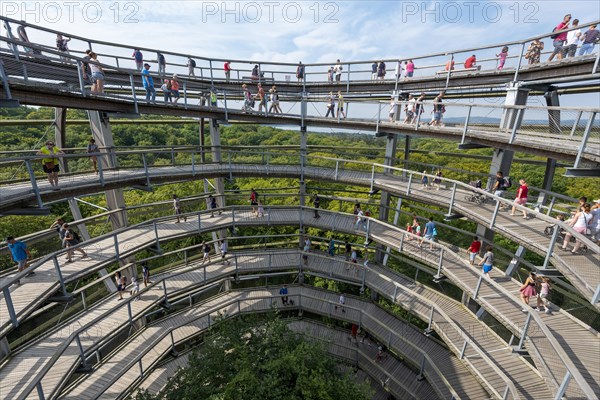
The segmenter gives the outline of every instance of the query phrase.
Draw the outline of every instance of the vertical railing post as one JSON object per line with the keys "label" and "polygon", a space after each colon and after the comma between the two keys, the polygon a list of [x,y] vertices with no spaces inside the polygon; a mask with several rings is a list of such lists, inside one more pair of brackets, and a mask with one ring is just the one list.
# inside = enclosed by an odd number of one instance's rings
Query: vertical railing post
{"label": "vertical railing post", "polygon": [[424,102],[420,102],[419,112],[417,114],[417,118],[415,124],[415,130],[416,132],[419,128],[420,120],[421,120],[421,116],[423,113],[422,111],[424,106]]}
{"label": "vertical railing post", "polygon": [[549,246],[545,256],[544,262],[542,266],[542,269],[547,269],[549,262],[553,252],[554,247],[556,244],[561,228],[558,224],[555,224],[553,232]]}
{"label": "vertical railing post", "polygon": [[459,360],[462,360],[465,354],[466,348],[468,344],[468,342],[469,341],[465,340],[461,349],[460,355],[459,356]]}
{"label": "vertical railing post", "polygon": [[578,110],[577,116],[573,125],[570,135],[571,137],[574,136],[575,133],[581,119],[581,117],[583,113],[584,112],[580,110],[579,112]]}
{"label": "vertical railing post", "polygon": [[450,201],[448,212],[448,216],[452,215],[452,209],[455,199],[456,192],[457,186],[456,181],[453,185],[453,188]]}
{"label": "vertical railing post", "polygon": [[495,223],[495,221],[497,217],[501,203],[499,199],[498,201],[497,199],[493,214],[490,221],[489,228],[492,229]]}
{"label": "vertical railing post", "polygon": [[481,274],[476,285],[476,287],[473,293],[473,300],[476,300],[482,283],[483,278],[483,274],[482,276]]}
{"label": "vertical railing post", "polygon": [[201,235],[202,232],[201,227],[201,212],[198,212],[198,231]]}
{"label": "vertical railing post", "polygon": [[223,94],[224,100],[223,100],[225,111],[225,121],[228,122],[228,109],[227,102],[226,91],[224,91]]}
{"label": "vertical railing post", "polygon": [[381,116],[381,112],[382,104],[380,103],[378,103],[378,113],[376,125],[375,132],[376,134],[379,133],[379,127]]}
{"label": "vertical railing post", "polygon": [[509,139],[509,144],[513,144],[516,137],[517,131],[521,124],[522,116],[524,112],[524,108],[519,108],[516,115],[516,119],[513,125],[510,138]]}
{"label": "vertical railing post", "polygon": [[209,60],[210,73],[210,77],[211,87],[214,85],[213,68],[212,64],[212,60]]}
{"label": "vertical railing post", "polygon": [[158,231],[157,225],[156,221],[153,221],[153,225],[155,236],[156,245],[157,251],[161,252],[160,251],[160,243]]}
{"label": "vertical railing post", "polygon": [[439,280],[443,278],[442,271],[443,262],[444,248],[440,248],[440,255],[438,259],[438,267],[436,275],[433,277],[435,280]]}
{"label": "vertical railing post", "polygon": [[517,350],[522,350],[523,348],[524,343],[526,339],[529,326],[531,322],[532,314],[531,316],[531,311],[528,311],[528,313],[523,329],[521,333],[521,337],[518,345],[517,346]]}
{"label": "vertical railing post", "polygon": [[3,289],[3,292],[5,301],[8,311],[11,322],[14,328],[18,327],[19,323],[16,314],[12,300],[9,288],[8,286]]}
{"label": "vertical railing post", "polygon": [[435,309],[433,305],[431,308],[430,315],[428,321],[428,325],[424,332],[424,333],[426,336],[430,336],[433,331],[432,332],[432,327],[434,312]]}
{"label": "vertical railing post", "polygon": [[567,370],[565,375],[562,381],[554,398],[556,400],[561,400],[563,397],[569,384],[572,377],[571,373]]}
{"label": "vertical railing post", "polygon": [[409,177],[406,191],[406,195],[410,195],[410,191],[412,180],[413,174],[412,171],[409,175]]}
{"label": "vertical railing post", "polygon": [[590,112],[590,117],[588,120],[580,145],[574,165],[574,168],[578,168],[584,151],[587,144],[596,114],[596,112]]}
{"label": "vertical railing post", "polygon": [[68,296],[67,288],[66,287],[60,266],[56,255],[53,256],[53,261],[55,268],[59,281],[64,297]]}
{"label": "vertical railing post", "polygon": [[119,249],[119,245],[118,240],[116,232],[113,236],[114,240],[115,255],[115,259],[118,261],[120,258]]}
{"label": "vertical railing post", "polygon": [[418,373],[416,380],[420,381],[424,379],[424,372],[426,359],[425,357],[425,353],[422,353],[423,355],[420,367],[419,375]]}
{"label": "vertical railing post", "polygon": [[348,64],[347,78],[346,93],[347,95],[349,92],[351,76],[351,64]]}
{"label": "vertical railing post", "polygon": [[80,354],[81,363],[84,369],[85,368],[87,367],[86,357],[85,359],[85,354],[79,335],[79,333],[77,333],[75,337],[75,340],[77,344]]}
{"label": "vertical railing post", "polygon": [[469,105],[467,115],[465,121],[465,126],[464,124],[462,135],[460,144],[465,144],[465,140],[468,129],[469,121],[470,123],[470,118],[472,110],[473,105]]}
{"label": "vertical railing post", "polygon": [[142,153],[142,158],[145,176],[146,178],[146,186],[150,187],[151,186],[150,183],[149,173],[146,155],[145,153]]}
{"label": "vertical railing post", "polygon": [[45,400],[45,397],[42,386],[41,381],[38,381],[36,385],[36,388],[39,400]]}
{"label": "vertical railing post", "polygon": [[449,85],[449,82],[452,71],[452,66],[454,58],[454,55],[452,54],[451,53],[450,58],[447,73],[446,81],[445,85],[445,89],[447,89]]}
{"label": "vertical railing post", "polygon": [[26,166],[30,179],[32,185],[32,189],[36,197],[37,204],[39,208],[43,208],[43,204],[38,186],[37,185],[37,181],[31,163],[30,159],[26,159],[25,162]]}
{"label": "vertical railing post", "polygon": [[338,180],[339,166],[339,160],[336,160],[335,171],[334,180],[336,181]]}
{"label": "vertical railing post", "polygon": [[187,81],[184,81],[183,84],[184,103],[184,109],[186,109],[187,111],[188,106],[187,89]]}
{"label": "vertical railing post", "polygon": [[522,63],[523,56],[525,51],[525,47],[526,43],[524,41],[521,46],[521,48],[517,66],[515,72],[513,79],[513,82],[517,82],[517,81]]}
{"label": "vertical railing post", "polygon": [[192,176],[195,176],[195,152],[192,152],[191,157],[191,162]]}
{"label": "vertical railing post", "polygon": [[101,154],[97,156],[97,159],[98,175],[101,187],[104,187],[105,183],[104,178],[104,173],[103,169],[102,164],[103,155]]}
{"label": "vertical railing post", "polygon": [[135,87],[133,75],[131,72],[129,75],[131,88],[132,96],[134,104],[134,113],[137,114],[139,113],[137,97]]}
{"label": "vertical railing post", "polygon": [[374,182],[375,172],[375,165],[373,165],[372,168],[371,178],[370,187],[370,193],[373,193]]}
{"label": "vertical railing post", "polygon": [[87,97],[86,96],[85,84],[82,71],[83,67],[82,61],[78,60],[77,61],[77,67],[78,75],[80,90],[82,94],[83,97]]}

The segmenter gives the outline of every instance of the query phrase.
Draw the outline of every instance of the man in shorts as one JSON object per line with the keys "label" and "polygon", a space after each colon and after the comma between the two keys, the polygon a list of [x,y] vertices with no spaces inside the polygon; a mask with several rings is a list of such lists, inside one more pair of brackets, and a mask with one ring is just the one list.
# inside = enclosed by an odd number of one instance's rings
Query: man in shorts
{"label": "man in shorts", "polygon": [[[17,263],[18,269],[18,273],[22,272],[28,265],[28,261],[31,259],[31,255],[27,248],[26,244],[23,242],[15,240],[13,236],[9,236],[6,240],[13,259]],[[20,279],[15,282],[16,285],[20,285]],[[26,276],[32,275],[34,273],[31,273]]]}
{"label": "man in shorts", "polygon": [[60,170],[58,158],[56,158],[56,154],[65,154],[60,148],[56,147],[54,141],[48,140],[45,145],[35,154],[38,155],[47,156],[42,159],[42,164],[44,172],[47,173],[48,180],[53,190],[59,190],[58,185],[58,174]]}

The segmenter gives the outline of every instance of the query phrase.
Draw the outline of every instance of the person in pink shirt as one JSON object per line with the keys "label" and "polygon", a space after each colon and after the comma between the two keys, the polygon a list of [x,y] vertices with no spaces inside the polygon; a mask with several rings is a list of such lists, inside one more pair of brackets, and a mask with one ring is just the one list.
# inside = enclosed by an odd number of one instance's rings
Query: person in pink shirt
{"label": "person in pink shirt", "polygon": [[499,61],[498,65],[497,70],[502,70],[505,64],[506,60],[508,56],[508,49],[510,49],[506,46],[504,46],[499,54],[496,55],[497,58],[498,56]]}
{"label": "person in pink shirt", "polygon": [[[523,178],[519,180],[520,186],[517,192],[512,210],[511,211],[510,215],[515,215],[516,205],[520,205],[525,206],[527,202],[528,192],[528,187],[527,183]],[[523,218],[527,219],[528,217],[526,211],[523,211]]]}
{"label": "person in pink shirt", "polygon": [[553,38],[553,43],[554,49],[553,53],[549,57],[548,61],[552,61],[555,55],[556,55],[559,60],[562,59],[563,46],[567,39],[567,32],[560,32],[561,31],[568,29],[571,18],[571,14],[566,14],[562,22],[558,24],[554,30],[554,32],[559,32],[561,33],[556,33]]}
{"label": "person in pink shirt", "polygon": [[415,68],[414,64],[412,60],[407,61],[409,62],[405,62],[405,66],[404,68],[406,72],[406,78],[412,78],[414,73],[414,68]]}

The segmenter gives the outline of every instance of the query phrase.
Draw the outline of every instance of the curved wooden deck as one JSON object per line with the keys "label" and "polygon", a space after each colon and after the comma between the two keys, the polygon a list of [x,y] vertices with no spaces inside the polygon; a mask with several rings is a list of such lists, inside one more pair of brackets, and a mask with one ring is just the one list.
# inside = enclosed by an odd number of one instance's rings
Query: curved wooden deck
{"label": "curved wooden deck", "polygon": [[[545,257],[552,240],[544,234],[544,230],[549,224],[554,224],[555,220],[543,214],[531,210],[530,214],[533,218],[524,221],[520,216],[511,216],[506,212],[501,212],[494,218],[494,203],[479,205],[464,199],[473,192],[464,183],[457,187],[456,194],[453,199],[451,190],[426,190],[416,182],[420,177],[414,177],[408,181],[401,176],[348,169],[344,166],[351,161],[328,159],[332,166],[328,168],[313,166],[285,165],[271,164],[267,165],[247,164],[205,164],[198,166],[150,167],[147,174],[143,169],[121,169],[104,172],[104,186],[101,186],[97,176],[92,174],[80,174],[72,175],[61,181],[61,191],[52,191],[48,183],[41,181],[37,183],[43,200],[47,200],[118,187],[134,185],[145,185],[149,182],[169,182],[187,179],[199,179],[207,177],[250,177],[263,176],[312,179],[344,183],[388,191],[394,195],[416,201],[449,208],[452,199],[452,212],[457,213],[486,226],[492,226],[495,231],[530,250]],[[594,295],[600,286],[600,255],[595,244],[590,243],[591,252],[576,254],[559,250],[560,245],[555,245],[549,261],[557,269],[575,286],[583,296],[591,302]],[[35,197],[31,189],[31,183],[24,182],[6,186],[1,189],[0,206],[10,206],[20,202],[33,202]],[[444,179],[451,188],[454,181]],[[600,309],[600,302],[594,305]]]}

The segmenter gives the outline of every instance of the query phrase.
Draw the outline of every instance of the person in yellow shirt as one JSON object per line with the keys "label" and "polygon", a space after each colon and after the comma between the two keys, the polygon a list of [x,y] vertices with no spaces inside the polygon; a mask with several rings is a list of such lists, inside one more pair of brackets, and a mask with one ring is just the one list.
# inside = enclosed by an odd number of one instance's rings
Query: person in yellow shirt
{"label": "person in yellow shirt", "polygon": [[55,146],[54,142],[49,140],[36,154],[46,156],[42,161],[43,170],[48,174],[48,180],[53,190],[59,190],[58,185],[58,173],[60,170],[58,157],[57,159],[56,154],[64,154],[64,152]]}
{"label": "person in yellow shirt", "polygon": [[343,116],[343,119],[346,119],[346,115],[344,111],[344,99],[341,93],[341,91],[338,91],[338,100],[337,115],[339,120],[340,114]]}

